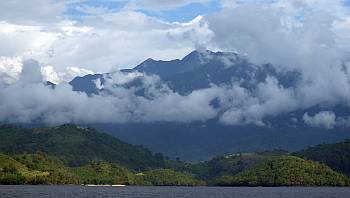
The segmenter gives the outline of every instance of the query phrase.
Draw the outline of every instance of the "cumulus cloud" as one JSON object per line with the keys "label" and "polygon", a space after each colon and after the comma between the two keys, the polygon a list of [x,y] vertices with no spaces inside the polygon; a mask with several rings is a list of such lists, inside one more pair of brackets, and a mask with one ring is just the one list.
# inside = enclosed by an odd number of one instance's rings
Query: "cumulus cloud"
{"label": "cumulus cloud", "polygon": [[297,97],[297,107],[303,109],[319,104],[333,105],[348,102],[350,98],[349,63],[350,51],[348,22],[350,18],[349,9],[342,0],[332,1],[331,5],[326,0],[316,1],[283,0],[273,1],[237,1],[229,2],[235,6],[225,6],[223,10],[206,17],[209,24],[209,28],[213,33],[212,44],[219,49],[226,51],[235,51],[241,54],[245,54],[250,60],[257,64],[264,64],[271,63],[279,70],[298,71],[301,75],[301,80],[290,92],[294,92],[291,96],[287,106],[296,106],[293,97]]}
{"label": "cumulus cloud", "polygon": [[338,116],[332,111],[321,111],[315,114],[316,115],[311,116],[307,113],[306,112],[303,116],[303,120],[306,125],[313,127],[329,129],[332,129],[336,127],[345,128],[346,128],[350,127],[350,117],[348,116],[343,117],[339,116]]}
{"label": "cumulus cloud", "polygon": [[66,10],[66,5],[64,1],[54,1],[50,0],[46,1],[38,0],[25,1],[17,0],[13,0],[9,1],[0,1],[0,21],[6,21],[11,23],[22,24],[31,24],[35,25],[43,23],[53,23],[59,21],[60,19],[59,15]]}
{"label": "cumulus cloud", "polygon": [[232,94],[226,102],[229,106],[222,116],[221,121],[226,124],[236,125],[249,124],[254,124],[262,126],[267,125],[262,120],[267,116],[274,116],[295,110],[298,105],[298,101],[294,94],[293,89],[286,89],[282,87],[276,79],[272,77],[268,77],[265,82],[259,84],[253,92],[238,85],[234,84],[232,88],[228,89]]}
{"label": "cumulus cloud", "polygon": [[[0,90],[0,107],[1,111],[0,118],[1,122],[19,122],[23,123],[40,122],[51,124],[58,124],[70,122],[79,123],[113,123],[136,122],[151,122],[158,121],[181,122],[204,121],[220,116],[222,122],[228,124],[253,124],[264,125],[262,120],[264,116],[277,114],[283,111],[288,111],[290,107],[277,108],[290,100],[288,90],[282,90],[275,78],[268,78],[266,82],[260,84],[254,93],[240,86],[238,82],[220,86],[214,85],[205,89],[196,90],[189,94],[182,95],[172,90],[157,76],[136,72],[128,73],[116,72],[104,75],[104,83],[99,79],[95,81],[96,88],[100,89],[100,94],[89,96],[84,93],[72,91],[72,87],[65,83],[60,83],[53,89],[49,86],[45,86],[40,68],[40,64],[33,60],[28,60],[23,63],[23,68],[18,81],[5,87]],[[135,86],[123,86],[136,79],[142,84]],[[218,100],[218,106],[211,105],[214,100]]]}
{"label": "cumulus cloud", "polygon": [[113,13],[106,13],[97,15],[81,17],[81,21],[61,21],[57,23],[48,25],[43,24],[38,26],[28,25],[19,25],[6,22],[0,22],[2,28],[0,30],[0,43],[2,47],[0,53],[3,57],[23,59],[32,58],[38,60],[45,65],[50,65],[58,72],[65,72],[67,67],[77,67],[96,72],[108,72],[113,68],[124,68],[134,66],[146,59],[150,57],[166,60],[178,58],[190,52],[197,46],[206,44],[209,40],[211,33],[204,19],[200,17],[186,23],[169,23],[146,15],[138,12],[128,11]]}
{"label": "cumulus cloud", "polygon": [[322,128],[331,129],[335,127],[336,123],[336,116],[334,112],[328,111],[322,111],[313,116],[309,116],[308,113],[305,113],[303,117],[303,121],[308,125],[312,127],[318,127]]}
{"label": "cumulus cloud", "polygon": [[[9,12],[0,13],[0,45],[0,59],[1,95],[0,108],[2,121],[31,122],[42,120],[47,123],[82,122],[82,123],[176,121],[180,122],[203,121],[218,117],[221,123],[235,125],[246,124],[267,125],[265,118],[292,112],[298,110],[304,111],[316,105],[324,106],[348,105],[350,98],[350,36],[350,12],[342,0],[334,0],[331,4],[326,0],[288,0],[264,1],[222,0],[222,10],[205,16],[200,16],[188,22],[182,23],[170,23],[137,11],[139,9],[169,10],[196,2],[201,3],[209,2],[200,0],[186,1],[164,1],[160,4],[150,1],[141,0],[130,3],[125,7],[133,8],[112,12],[101,9],[95,10],[85,7],[80,7],[91,13],[76,20],[61,17],[67,5],[57,2],[50,4],[37,2],[40,12],[34,13],[27,11],[17,16]],[[271,63],[279,71],[297,71],[301,80],[289,87],[282,86],[275,76],[269,76],[252,89],[242,86],[239,80],[229,82],[225,85],[213,85],[209,88],[194,91],[186,96],[176,93],[164,84],[160,78],[136,72],[127,74],[120,72],[114,72],[107,76],[104,84],[99,79],[94,82],[101,93],[90,97],[83,93],[73,92],[69,84],[61,83],[54,89],[44,86],[40,77],[53,82],[69,81],[73,76],[97,72],[105,73],[114,68],[122,68],[134,65],[150,57],[166,60],[178,58],[194,49],[209,49],[238,52],[257,65]],[[312,117],[306,112],[301,118],[309,126],[331,129],[337,126],[345,126],[349,118],[337,117],[336,112],[322,111]],[[128,88],[121,86],[135,79],[141,79],[143,96],[138,95],[140,88],[134,87]],[[0,3],[0,8],[16,11],[10,3]],[[22,60],[33,58],[40,62],[41,70],[35,61],[26,61],[22,70]],[[229,68],[236,59],[222,59]],[[38,19],[48,12],[53,13],[44,20]],[[218,101],[219,107],[211,105],[213,99]]]}
{"label": "cumulus cloud", "polygon": [[[72,87],[65,83],[58,84],[54,89],[43,84],[39,63],[33,60],[29,60],[24,62],[23,70],[18,81],[1,89],[0,94],[1,99],[0,104],[0,120],[3,122],[17,122],[24,123],[41,122],[49,124],[57,124],[73,122],[78,123],[112,123],[135,122],[168,121],[172,121],[187,122],[199,120],[206,120],[215,116],[217,110],[210,106],[210,101],[216,97],[216,88],[212,88],[205,90],[198,90],[187,96],[183,96],[172,91],[155,76],[142,76],[142,86],[138,88],[125,88],[113,83],[116,82],[123,83],[118,79],[114,80],[115,76],[111,75],[104,85],[103,88],[106,93],[89,97],[84,93],[76,92],[72,91]],[[135,93],[140,89],[145,90],[145,96],[140,96]],[[136,77],[141,77],[138,75],[130,76],[128,75],[124,79]]]}

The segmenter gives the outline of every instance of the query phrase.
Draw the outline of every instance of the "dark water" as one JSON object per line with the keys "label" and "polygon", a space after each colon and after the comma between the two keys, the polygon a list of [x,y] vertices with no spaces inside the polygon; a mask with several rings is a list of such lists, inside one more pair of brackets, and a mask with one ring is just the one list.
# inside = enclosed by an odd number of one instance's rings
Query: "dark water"
{"label": "dark water", "polygon": [[0,197],[3,198],[24,197],[33,198],[48,197],[52,198],[65,197],[76,197],[80,198],[85,197],[92,197],[97,198],[101,197],[106,198],[112,197],[119,198],[350,198],[350,188],[304,188],[298,187],[290,188],[286,187],[276,188],[267,188],[229,187],[95,187],[73,186],[0,186]]}

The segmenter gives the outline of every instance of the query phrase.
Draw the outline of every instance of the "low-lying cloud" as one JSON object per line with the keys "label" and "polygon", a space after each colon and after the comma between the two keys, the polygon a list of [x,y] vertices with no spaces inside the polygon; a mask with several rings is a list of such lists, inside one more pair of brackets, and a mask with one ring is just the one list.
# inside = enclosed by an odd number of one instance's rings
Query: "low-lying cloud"
{"label": "low-lying cloud", "polygon": [[[139,12],[127,10],[85,16],[79,21],[68,20],[61,21],[54,17],[44,24],[36,25],[7,13],[0,18],[12,17],[14,19],[0,22],[0,42],[3,46],[0,50],[0,85],[0,122],[40,122],[55,124],[70,122],[85,123],[112,123],[165,121],[178,122],[206,121],[210,119],[217,119],[222,123],[232,125],[253,124],[261,126],[269,126],[265,118],[285,115],[300,110],[299,122],[309,126],[330,129],[337,127],[349,127],[350,119],[345,115],[339,116],[336,111],[320,111],[314,115],[305,111],[315,106],[326,107],[341,105],[347,108],[350,100],[350,10],[342,0],[335,0],[330,3],[326,0],[312,1],[288,0],[266,1],[224,1],[222,10],[195,19],[187,23],[174,23],[166,22]],[[63,82],[58,84],[55,89],[44,85],[43,81],[50,80],[55,82],[68,81],[74,76],[87,74],[96,71],[107,72],[114,66],[133,65],[149,57],[160,59],[178,58],[194,48],[227,51],[235,51],[257,65],[270,63],[279,71],[297,71],[300,75],[300,80],[292,87],[285,87],[273,76],[269,76],[263,81],[257,83],[255,89],[248,89],[240,84],[239,78],[224,85],[212,85],[208,88],[196,90],[189,94],[182,95],[170,89],[159,77],[136,72],[127,74],[117,71],[106,77],[106,82],[94,81],[100,91],[99,95],[88,96],[84,93],[74,92],[69,84]],[[188,4],[184,1],[166,1],[158,10],[171,9]],[[123,85],[137,78],[141,79],[142,86],[127,88]],[[148,9],[152,2],[138,1],[134,9]],[[26,61],[22,71],[22,61],[27,57],[32,57],[43,63],[42,68],[36,61]],[[232,65],[233,59],[224,59],[228,66]],[[57,4],[54,12],[59,12],[62,8]],[[141,91],[145,92],[143,96],[136,94]],[[208,2],[197,0],[189,2]],[[212,105],[215,100],[219,105]],[[44,73],[44,78],[39,74]]]}
{"label": "low-lying cloud", "polygon": [[[270,126],[266,118],[288,113],[302,108],[303,98],[298,93],[298,89],[294,87],[284,88],[273,75],[268,77],[253,89],[243,87],[238,80],[222,85],[212,85],[208,88],[196,90],[186,95],[182,95],[174,91],[156,75],[148,75],[138,72],[125,73],[119,71],[104,75],[104,84],[100,78],[94,81],[99,93],[89,96],[85,93],[73,91],[71,85],[64,83],[57,84],[55,88],[45,85],[38,62],[34,60],[27,60],[17,81],[8,85],[3,85],[0,91],[0,121],[16,123],[42,123],[53,125],[67,123],[93,124],[100,123],[154,122],[164,121],[169,122],[180,122],[207,121],[211,119],[218,119],[221,123],[229,125],[244,125],[251,124],[261,126]],[[307,112],[300,118],[307,126],[331,129],[337,126],[341,127],[350,125],[349,118],[336,117],[334,112],[323,111],[311,117]],[[125,86],[136,79],[142,83],[137,86]],[[217,104],[213,105],[214,100]]]}

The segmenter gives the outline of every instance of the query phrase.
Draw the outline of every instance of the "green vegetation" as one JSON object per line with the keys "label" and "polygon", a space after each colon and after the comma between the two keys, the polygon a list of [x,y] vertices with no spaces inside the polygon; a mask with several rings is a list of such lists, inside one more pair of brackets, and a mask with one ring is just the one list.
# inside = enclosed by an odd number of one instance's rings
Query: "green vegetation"
{"label": "green vegetation", "polygon": [[0,154],[0,184],[98,184],[117,184],[134,185],[181,186],[187,186],[204,185],[205,183],[195,179],[189,175],[169,169],[158,169],[137,173],[131,171],[126,168],[119,165],[106,162],[90,162],[89,164],[79,167],[65,167],[63,163],[43,153],[39,153],[37,154],[29,154],[19,155],[12,157],[6,155]]}
{"label": "green vegetation", "polygon": [[195,179],[191,176],[187,174],[182,173],[169,169],[155,169],[157,170],[152,170],[137,174],[139,184],[144,185],[165,186],[192,186],[205,185],[205,182]]}
{"label": "green vegetation", "polygon": [[350,177],[350,140],[346,140],[346,141],[334,144],[321,144],[292,154],[303,158],[320,162],[325,164],[332,168],[332,169],[345,174]]}
{"label": "green vegetation", "polygon": [[[25,129],[10,125],[0,127],[0,151],[8,155],[0,155],[0,184],[116,184],[139,185],[182,185],[186,186],[203,184],[190,176],[170,169],[161,169],[159,168],[181,167],[183,163],[168,160],[160,154],[154,154],[141,146],[136,146],[125,143],[113,137],[106,134],[100,133],[91,128],[86,129],[73,125],[63,125],[58,127],[48,128]],[[166,183],[165,178],[168,179]]]}
{"label": "green vegetation", "polygon": [[67,168],[60,164],[50,159],[45,155],[37,154],[24,155],[12,157],[6,155],[0,154],[0,183],[3,184],[69,184],[78,182],[78,178],[70,172]]}
{"label": "green vegetation", "polygon": [[243,171],[253,167],[272,158],[272,157],[280,155],[285,152],[277,150],[269,152],[251,153],[238,153],[230,155],[219,157],[213,158],[212,160],[198,163],[194,164],[190,167],[190,171],[196,175],[201,179],[208,181],[211,183],[215,180],[223,176],[228,175],[235,175]]}
{"label": "green vegetation", "polygon": [[280,157],[277,157],[256,167],[233,176],[224,176],[217,181],[217,185],[228,186],[349,186],[350,182],[347,177],[330,169],[330,168],[317,162],[309,161],[293,156],[284,156]]}
{"label": "green vegetation", "polygon": [[18,154],[33,153],[42,152],[55,157],[64,162],[64,164],[72,167],[76,167],[84,165],[92,161],[105,161],[119,164],[131,169],[138,170],[145,170],[153,168],[161,168],[166,166],[167,160],[160,154],[152,154],[152,152],[140,146],[136,146],[125,143],[116,138],[104,133],[100,133],[93,129],[89,128],[85,129],[74,125],[64,125],[57,127],[30,129],[21,128],[10,125],[0,127],[0,152],[11,155]]}
{"label": "green vegetation", "polygon": [[88,164],[80,167],[74,168],[73,167],[73,171],[80,179],[80,183],[89,184],[118,184],[133,185],[137,184],[136,182],[134,173],[133,173],[127,169],[116,164],[112,164],[105,162],[92,162]]}
{"label": "green vegetation", "polygon": [[349,186],[350,182],[347,177],[332,170],[341,171],[349,176],[350,158],[350,141],[331,145],[324,144],[301,151],[294,154],[308,159],[322,162],[323,164],[289,155],[284,151],[278,150],[267,152],[245,153],[238,153],[214,158],[209,161],[192,164],[168,159],[160,154],[154,154],[141,146],[130,145],[106,134],[101,133],[89,128],[85,129],[74,125],[64,125],[57,127],[26,129],[10,125],[0,126],[0,154],[0,176],[0,184],[115,184],[138,185],[173,186],[216,185],[231,186]]}
{"label": "green vegetation", "polygon": [[[76,175],[72,173],[70,169],[64,166],[63,163],[58,160],[43,153],[38,153],[36,154],[29,154],[17,155],[13,157],[16,161],[24,165],[29,171],[42,173],[44,173],[36,177],[36,181],[34,183],[49,184],[65,184],[78,183],[79,179]],[[33,183],[30,181],[26,183]]]}

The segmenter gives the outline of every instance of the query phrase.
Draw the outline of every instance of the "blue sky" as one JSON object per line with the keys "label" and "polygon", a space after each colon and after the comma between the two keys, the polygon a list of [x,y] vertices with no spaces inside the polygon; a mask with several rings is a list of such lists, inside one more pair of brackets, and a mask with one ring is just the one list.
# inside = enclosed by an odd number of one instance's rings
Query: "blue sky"
{"label": "blue sky", "polygon": [[[185,22],[191,20],[199,15],[204,15],[212,13],[221,9],[220,1],[216,0],[211,0],[206,3],[200,3],[196,2],[192,3],[172,9],[162,10],[155,10],[143,9],[141,8],[136,10],[144,13],[150,16],[153,16],[161,19],[165,21],[173,22],[177,21],[178,22]],[[98,8],[103,8],[111,12],[119,11],[123,9],[127,5],[128,1],[122,1],[124,0],[118,1],[108,0],[104,1],[94,0],[90,0],[82,3],[71,4],[69,9],[64,14],[70,18],[77,19],[82,16],[88,15],[90,14],[85,13],[76,7],[86,6]]]}
{"label": "blue sky", "polygon": [[[272,29],[283,29],[279,13],[293,17],[303,15],[303,9],[296,13],[289,12],[288,8],[297,9],[304,7],[315,15],[308,16],[315,22],[311,28],[313,32],[307,35],[300,35],[299,29],[295,31],[295,38],[309,38],[311,34],[315,38],[304,41],[306,42],[322,39],[328,44],[332,44],[333,36],[327,34],[327,31],[319,31],[325,29],[323,22],[333,20],[338,23],[328,23],[338,26],[329,27],[330,31],[337,31],[338,40],[341,44],[341,48],[350,49],[350,32],[350,0],[224,0],[27,0],[12,0],[10,1],[0,1],[0,22],[5,33],[0,34],[1,54],[15,61],[30,57],[50,66],[59,72],[56,79],[68,79],[72,73],[105,72],[117,68],[130,68],[149,58],[160,60],[168,60],[181,58],[195,49],[204,47],[211,50],[235,51],[244,54],[250,54],[260,60],[271,62],[277,57],[282,57],[284,62],[285,53],[278,56],[274,54],[284,51],[269,43],[274,43],[277,37],[289,41],[291,37],[284,38],[281,34],[270,36]],[[235,2],[239,5],[223,11],[224,2]],[[272,53],[267,55],[259,53],[267,52],[266,47],[270,45]],[[264,5],[266,9],[256,6],[255,2]],[[283,3],[284,7],[277,6],[276,2]],[[67,77],[60,77],[61,73],[67,73]],[[305,6],[299,2],[309,2]],[[287,45],[300,42],[291,41]],[[270,15],[277,9],[277,14]],[[319,14],[320,9],[326,14]],[[15,69],[13,76],[20,69]],[[291,48],[299,49],[298,45]],[[199,15],[203,16],[194,20]],[[180,23],[168,23],[176,21]],[[256,50],[260,47],[264,50]]]}
{"label": "blue sky", "polygon": [[220,5],[218,1],[212,1],[206,4],[194,3],[181,7],[177,8],[177,9],[160,12],[153,12],[142,10],[140,10],[148,15],[163,19],[164,20],[174,22],[172,21],[185,22],[191,20],[199,15],[203,15],[211,13],[220,10]]}
{"label": "blue sky", "polygon": [[[189,21],[199,15],[204,15],[212,13],[221,10],[221,5],[220,0],[209,0],[205,3],[194,2],[185,5],[174,8],[175,9],[157,10],[143,9],[141,8],[136,10],[144,13],[150,16],[153,16],[169,22],[175,22],[173,21],[184,22]],[[81,16],[88,15],[80,10],[76,9],[77,6],[86,6],[98,8],[103,8],[111,12],[119,11],[123,9],[129,2],[136,2],[138,1],[122,0],[103,0],[105,1],[97,0],[88,0],[82,3],[71,4],[70,8],[66,11],[65,15],[70,18],[77,19]],[[262,0],[237,0],[237,2],[247,2],[249,1],[254,2]],[[350,6],[350,0],[344,0],[344,5]],[[263,0],[263,2],[267,2],[269,0]],[[330,5],[332,2],[330,0]]]}

